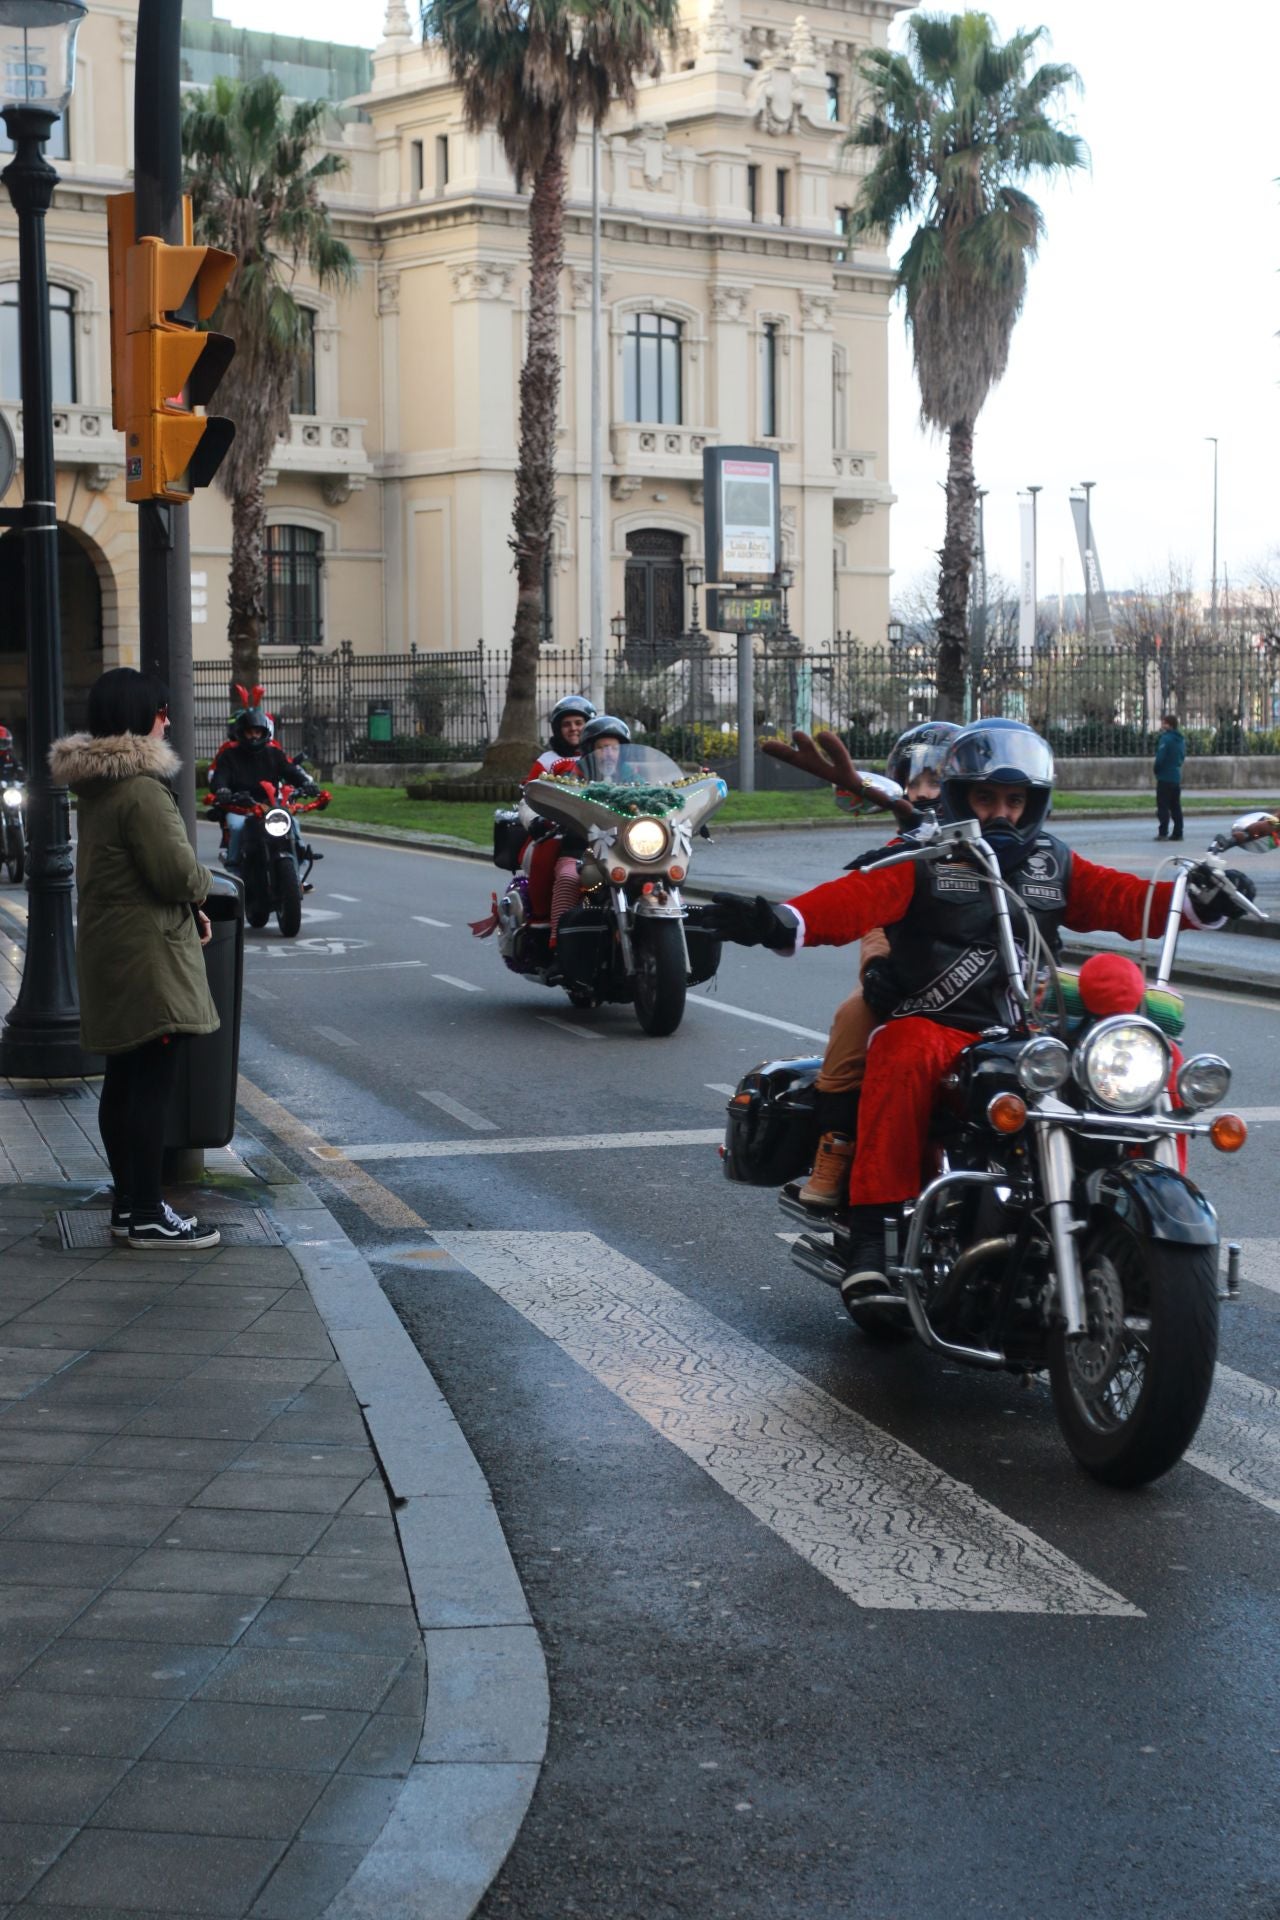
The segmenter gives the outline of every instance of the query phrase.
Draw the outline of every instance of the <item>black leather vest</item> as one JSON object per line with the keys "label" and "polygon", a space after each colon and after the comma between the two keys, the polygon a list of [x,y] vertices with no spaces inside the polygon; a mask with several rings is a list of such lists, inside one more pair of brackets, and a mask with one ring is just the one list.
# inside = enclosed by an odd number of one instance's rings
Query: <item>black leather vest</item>
{"label": "black leather vest", "polygon": [[[998,951],[993,887],[974,866],[962,859],[920,863],[916,868],[912,901],[905,916],[887,930],[900,997],[890,1019],[924,1016],[950,1027],[976,1032],[991,1026],[1011,1024],[1013,1017]],[[1004,879],[1026,904],[1050,949],[1056,953],[1067,904],[1071,871],[1071,850],[1053,835],[1039,834],[1026,860]],[[1017,908],[1010,902],[1013,931],[1020,950],[1025,951],[1025,925]]]}

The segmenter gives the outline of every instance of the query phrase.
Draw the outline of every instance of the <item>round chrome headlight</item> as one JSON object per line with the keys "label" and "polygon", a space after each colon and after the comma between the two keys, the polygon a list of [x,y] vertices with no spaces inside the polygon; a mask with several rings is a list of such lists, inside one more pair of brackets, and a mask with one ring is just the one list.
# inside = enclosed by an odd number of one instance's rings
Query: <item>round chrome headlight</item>
{"label": "round chrome headlight", "polygon": [[21,805],[23,797],[22,790],[14,785],[3,788],[3,802],[5,806],[15,808]]}
{"label": "round chrome headlight", "polygon": [[1070,1051],[1063,1042],[1051,1036],[1043,1035],[1028,1041],[1018,1055],[1016,1070],[1020,1084],[1028,1093],[1039,1094],[1054,1091],[1063,1085],[1070,1076],[1071,1068]]}
{"label": "round chrome headlight", "polygon": [[1100,1105],[1121,1112],[1139,1112],[1152,1104],[1168,1080],[1171,1058],[1167,1044],[1153,1023],[1119,1014],[1099,1022],[1075,1052],[1074,1071],[1078,1082]]}
{"label": "round chrome headlight", "polygon": [[1200,1054],[1187,1059],[1178,1072],[1176,1086],[1179,1099],[1184,1107],[1195,1110],[1209,1107],[1225,1099],[1231,1085],[1232,1073],[1229,1064],[1219,1056],[1211,1054]]}
{"label": "round chrome headlight", "polygon": [[631,822],[622,829],[620,839],[621,848],[633,859],[643,862],[658,861],[667,852],[670,842],[667,830],[658,820],[645,817]]}
{"label": "round chrome headlight", "polygon": [[292,825],[292,817],[286,809],[274,808],[267,812],[264,818],[264,827],[267,834],[273,837],[284,837],[290,833]]}

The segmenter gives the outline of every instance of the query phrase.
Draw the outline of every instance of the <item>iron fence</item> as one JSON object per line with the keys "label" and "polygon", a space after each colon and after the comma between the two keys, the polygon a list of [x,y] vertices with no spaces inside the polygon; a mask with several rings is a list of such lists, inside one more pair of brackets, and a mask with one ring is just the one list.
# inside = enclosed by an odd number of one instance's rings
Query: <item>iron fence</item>
{"label": "iron fence", "polygon": [[[1060,756],[1146,757],[1152,752],[1162,713],[1177,712],[1192,755],[1280,752],[1280,654],[1251,636],[1212,644],[1106,648],[1065,639],[1020,658],[1014,650],[990,650],[969,681],[969,712],[1024,719],[1045,734]],[[288,659],[263,656],[266,699],[284,746],[320,765],[357,761],[425,762],[478,759],[497,731],[505,696],[509,653],[483,645],[450,653],[358,654],[347,642],[332,651],[301,650]],[[827,726],[841,733],[857,756],[881,759],[900,730],[936,711],[936,682],[932,654],[908,644],[867,647],[843,636],[819,649],[758,643],[753,666],[753,726],[761,734]],[[606,661],[607,707],[676,759],[715,762],[737,755],[737,667],[735,657],[696,636],[658,650],[629,645],[609,652]],[[196,663],[197,750],[208,756],[224,737],[229,713],[228,670],[223,662]],[[539,709],[544,713],[565,693],[584,690],[590,676],[586,642],[544,652],[539,663]]]}

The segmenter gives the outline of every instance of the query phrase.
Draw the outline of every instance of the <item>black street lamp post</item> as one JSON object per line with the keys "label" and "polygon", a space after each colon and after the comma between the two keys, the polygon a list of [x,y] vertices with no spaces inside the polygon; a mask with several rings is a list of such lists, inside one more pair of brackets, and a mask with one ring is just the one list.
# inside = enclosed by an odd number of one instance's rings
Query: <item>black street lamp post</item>
{"label": "black street lamp post", "polygon": [[0,106],[15,152],[2,177],[18,218],[20,359],[23,419],[23,505],[4,512],[4,523],[22,529],[28,690],[29,841],[27,946],[20,989],[0,1037],[0,1073],[13,1077],[75,1078],[93,1069],[80,1044],[72,908],[73,868],[68,791],[52,782],[47,752],[63,726],[57,520],[45,218],[58,177],[42,149],[71,95],[76,31],[87,9],[79,0],[0,0]]}

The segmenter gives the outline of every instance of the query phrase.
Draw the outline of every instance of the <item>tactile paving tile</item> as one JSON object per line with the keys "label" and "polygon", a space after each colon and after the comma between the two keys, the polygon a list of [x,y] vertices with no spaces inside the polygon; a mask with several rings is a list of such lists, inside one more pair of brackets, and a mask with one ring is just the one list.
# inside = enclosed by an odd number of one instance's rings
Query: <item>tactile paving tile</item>
{"label": "tactile paving tile", "polygon": [[[284,1244],[265,1211],[212,1196],[201,1196],[196,1209],[202,1219],[219,1228],[222,1246],[272,1246]],[[110,1243],[110,1208],[88,1207],[58,1212],[57,1219],[62,1245],[67,1249],[97,1248]]]}

